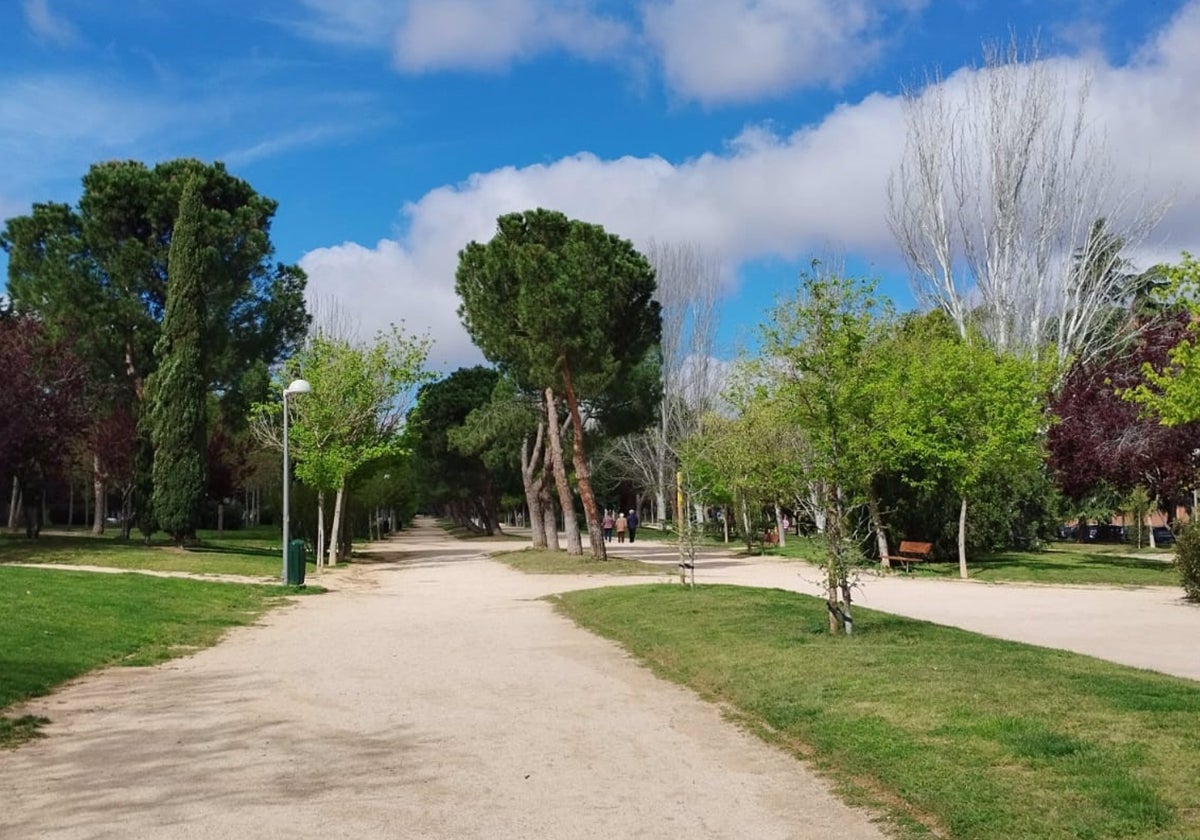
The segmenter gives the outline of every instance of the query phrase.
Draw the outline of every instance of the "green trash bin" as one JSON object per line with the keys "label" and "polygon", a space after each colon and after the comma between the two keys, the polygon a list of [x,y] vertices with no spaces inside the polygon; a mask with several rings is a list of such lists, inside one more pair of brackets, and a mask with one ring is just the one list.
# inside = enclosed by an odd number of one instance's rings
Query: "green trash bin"
{"label": "green trash bin", "polygon": [[289,546],[288,559],[286,571],[286,584],[292,586],[303,586],[305,581],[306,561],[305,542],[301,539],[291,540]]}

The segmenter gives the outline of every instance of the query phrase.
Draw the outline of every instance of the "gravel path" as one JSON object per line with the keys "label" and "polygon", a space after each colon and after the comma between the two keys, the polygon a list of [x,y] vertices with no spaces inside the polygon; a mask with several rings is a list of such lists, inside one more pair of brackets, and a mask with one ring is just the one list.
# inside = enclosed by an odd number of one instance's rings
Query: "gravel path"
{"label": "gravel path", "polygon": [[577,628],[537,598],[551,591],[613,583],[609,577],[528,577],[479,556],[482,545],[450,541],[428,525],[385,547],[402,553],[319,576],[332,591],[273,612],[259,626],[236,630],[219,646],[152,669],[113,669],[80,681],[27,709],[53,718],[47,738],[0,757],[0,838],[654,838],[880,838],[870,815],[843,805],[805,766],[724,721],[715,708],[631,662],[616,646]]}

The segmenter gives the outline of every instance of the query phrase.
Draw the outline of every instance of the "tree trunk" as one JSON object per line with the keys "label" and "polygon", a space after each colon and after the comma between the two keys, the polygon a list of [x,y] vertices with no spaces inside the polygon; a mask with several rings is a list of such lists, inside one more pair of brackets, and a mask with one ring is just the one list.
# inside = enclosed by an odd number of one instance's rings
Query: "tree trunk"
{"label": "tree trunk", "polygon": [[535,479],[539,462],[542,458],[544,425],[539,423],[535,440],[531,453],[527,436],[523,441],[520,452],[522,482],[529,514],[529,524],[531,532],[531,546],[536,549],[545,549],[547,544],[543,515],[542,500],[539,492],[540,482]]}
{"label": "tree trunk", "polygon": [[777,543],[778,547],[782,549],[786,546],[786,533],[782,523],[782,511],[777,501],[774,506],[775,521],[776,525]]}
{"label": "tree trunk", "polygon": [[485,477],[481,510],[486,536],[494,536],[501,529],[499,506],[493,484],[490,478]]}
{"label": "tree trunk", "polygon": [[30,487],[28,493],[23,486],[19,494],[20,504],[23,515],[24,525],[27,538],[34,539],[39,538],[42,522],[41,518],[43,486],[40,481],[35,485]]}
{"label": "tree trunk", "polygon": [[218,534],[223,534],[224,530],[224,511],[225,505],[223,500],[218,502],[217,515],[217,528]]}
{"label": "tree trunk", "polygon": [[563,373],[566,400],[573,431],[572,441],[573,459],[580,496],[582,500],[593,560],[606,560],[606,546],[603,536],[603,531],[597,505],[590,478],[590,467],[587,461],[584,449],[584,432],[577,394],[574,389],[569,367],[564,364]]}
{"label": "tree trunk", "polygon": [[526,492],[526,504],[529,509],[529,527],[530,543],[535,548],[546,548],[546,520],[542,514],[541,493],[542,482],[534,477],[540,459],[542,426],[538,423],[538,436],[534,443],[532,456],[528,454],[528,438],[521,445],[521,482]]}
{"label": "tree trunk", "polygon": [[92,533],[99,535],[104,533],[105,523],[104,511],[106,494],[100,457],[98,453],[93,456],[93,481],[94,501]]}
{"label": "tree trunk", "polygon": [[[546,542],[545,548],[556,552],[560,550],[560,545],[558,537],[558,530],[552,494],[550,493],[549,484],[551,480],[551,467],[548,463],[544,469],[538,492],[542,514],[542,524]],[[547,454],[552,461],[552,455]]]}
{"label": "tree trunk", "polygon": [[337,564],[339,557],[339,537],[342,526],[342,506],[345,489],[345,483],[343,480],[338,486],[335,497],[333,515],[328,540],[328,554],[327,566],[333,566]]}
{"label": "tree trunk", "polygon": [[133,499],[134,487],[131,482],[122,491],[121,539],[125,541],[129,541],[131,537],[133,514]]}
{"label": "tree trunk", "polygon": [[961,498],[958,533],[958,547],[960,576],[963,580],[968,578],[968,573],[965,546],[965,533],[967,518],[967,507],[968,501],[966,495]]}
{"label": "tree trunk", "polygon": [[21,494],[19,481],[15,475],[12,480],[12,486],[8,519],[8,529],[16,529],[18,522],[18,515],[21,505]]}
{"label": "tree trunk", "polygon": [[69,497],[68,510],[67,531],[72,530],[74,517],[74,488],[73,481],[68,480]]}
{"label": "tree trunk", "polygon": [[315,561],[318,569],[324,565],[325,536],[324,507],[325,493],[323,489],[319,489],[317,496],[317,523],[315,549]]}
{"label": "tree trunk", "polygon": [[748,552],[753,549],[753,536],[747,502],[744,496],[740,501],[743,535]]}
{"label": "tree trunk", "polygon": [[83,487],[82,498],[84,507],[82,523],[86,528],[89,522],[90,506],[90,497],[87,491],[87,484],[85,480]]}
{"label": "tree trunk", "polygon": [[878,499],[873,489],[868,489],[867,498],[869,517],[872,528],[875,532],[878,549],[882,568],[891,569],[890,554],[887,535],[880,511]]}
{"label": "tree trunk", "polygon": [[830,635],[838,635],[841,628],[841,616],[838,604],[839,588],[840,582],[838,572],[841,551],[840,534],[842,525],[838,509],[831,503],[826,511],[826,536],[829,554],[827,561],[826,580],[828,624]]}
{"label": "tree trunk", "polygon": [[582,556],[582,546],[575,513],[573,497],[567,478],[558,421],[556,399],[552,388],[546,388],[545,397],[551,457],[553,464],[553,472],[563,516],[564,527],[566,534],[568,555]]}
{"label": "tree trunk", "polygon": [[335,542],[337,549],[336,559],[340,562],[348,561],[352,546],[352,535],[347,512],[349,494],[346,488],[346,483],[344,479],[339,493],[338,506],[338,513],[340,525],[335,535]]}

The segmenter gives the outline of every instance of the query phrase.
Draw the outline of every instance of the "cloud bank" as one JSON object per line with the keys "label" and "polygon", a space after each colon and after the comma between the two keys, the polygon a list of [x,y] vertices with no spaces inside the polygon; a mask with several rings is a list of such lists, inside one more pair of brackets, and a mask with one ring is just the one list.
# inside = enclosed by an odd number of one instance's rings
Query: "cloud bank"
{"label": "cloud bank", "polygon": [[[770,256],[794,258],[835,245],[851,254],[899,263],[885,216],[887,181],[903,147],[906,130],[899,98],[874,95],[836,109],[819,123],[785,135],[763,126],[749,126],[723,149],[675,163],[658,157],[625,157],[606,161],[586,152],[546,164],[496,169],[432,191],[403,207],[400,234],[371,248],[351,243],[313,250],[302,259],[314,295],[338,298],[371,331],[403,318],[411,329],[436,335],[435,361],[448,366],[479,360],[458,321],[453,287],[457,253],[469,241],[490,238],[498,214],[544,206],[599,224],[640,244],[655,239],[702,242],[735,263]],[[1090,112],[1106,139],[1120,176],[1155,200],[1170,196],[1174,201],[1161,226],[1156,246],[1165,256],[1196,245],[1196,231],[1200,229],[1200,150],[1193,141],[1200,133],[1200,54],[1189,46],[1200,41],[1200,1],[1187,6],[1128,66],[1088,66],[1094,77]]]}
{"label": "cloud bank", "polygon": [[303,36],[331,43],[390,50],[396,69],[411,74],[439,71],[496,71],[545,53],[565,53],[589,60],[609,60],[620,65],[639,64],[647,57],[660,67],[666,85],[676,97],[710,105],[751,101],[805,87],[842,84],[877,62],[886,46],[885,32],[920,11],[929,0],[647,0],[634,4],[633,14],[621,17],[606,13],[603,0],[406,0],[397,4],[376,0],[303,0],[309,16],[291,26]]}

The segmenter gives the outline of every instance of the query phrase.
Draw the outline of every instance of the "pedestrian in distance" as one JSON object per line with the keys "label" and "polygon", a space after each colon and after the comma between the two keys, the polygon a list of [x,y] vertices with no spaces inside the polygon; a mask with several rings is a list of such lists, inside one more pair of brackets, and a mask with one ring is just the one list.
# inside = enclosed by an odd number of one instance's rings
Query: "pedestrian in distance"
{"label": "pedestrian in distance", "polygon": [[615,521],[611,511],[606,508],[602,521],[603,534],[606,542],[611,543]]}
{"label": "pedestrian in distance", "polygon": [[635,541],[637,528],[640,522],[639,518],[635,510],[630,510],[626,519],[629,536],[629,541],[631,544]]}
{"label": "pedestrian in distance", "polygon": [[628,524],[626,517],[623,513],[619,513],[615,521],[615,527],[618,543],[624,543]]}

